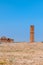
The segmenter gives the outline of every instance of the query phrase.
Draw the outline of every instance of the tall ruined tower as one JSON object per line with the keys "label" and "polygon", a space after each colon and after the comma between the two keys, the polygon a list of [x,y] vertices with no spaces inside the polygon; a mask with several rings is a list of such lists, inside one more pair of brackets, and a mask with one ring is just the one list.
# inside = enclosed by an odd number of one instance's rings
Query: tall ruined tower
{"label": "tall ruined tower", "polygon": [[30,42],[34,42],[34,25],[31,25],[30,28]]}

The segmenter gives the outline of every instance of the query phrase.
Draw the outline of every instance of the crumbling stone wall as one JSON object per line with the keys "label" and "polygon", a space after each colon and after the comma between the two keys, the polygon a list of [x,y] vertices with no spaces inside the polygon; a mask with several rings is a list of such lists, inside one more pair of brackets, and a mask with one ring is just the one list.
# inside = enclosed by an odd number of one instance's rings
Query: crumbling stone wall
{"label": "crumbling stone wall", "polygon": [[14,42],[14,40],[9,38],[3,37],[1,37],[0,40],[0,42],[10,42],[8,43]]}

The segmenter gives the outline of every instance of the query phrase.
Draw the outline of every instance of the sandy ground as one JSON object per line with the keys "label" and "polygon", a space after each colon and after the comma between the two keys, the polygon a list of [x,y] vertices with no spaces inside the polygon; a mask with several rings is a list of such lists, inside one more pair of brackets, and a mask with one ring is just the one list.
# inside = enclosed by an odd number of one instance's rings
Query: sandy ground
{"label": "sandy ground", "polygon": [[0,43],[0,65],[43,65],[43,43],[40,42],[36,43],[29,43],[24,42],[20,43]]}

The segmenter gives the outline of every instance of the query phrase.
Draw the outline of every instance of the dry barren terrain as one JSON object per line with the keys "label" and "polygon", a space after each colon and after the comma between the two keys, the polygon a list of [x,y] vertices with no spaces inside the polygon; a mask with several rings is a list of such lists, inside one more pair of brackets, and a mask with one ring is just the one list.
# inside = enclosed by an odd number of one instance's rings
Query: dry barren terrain
{"label": "dry barren terrain", "polygon": [[43,65],[43,43],[40,42],[36,43],[29,43],[24,42],[20,43],[0,43],[0,65]]}

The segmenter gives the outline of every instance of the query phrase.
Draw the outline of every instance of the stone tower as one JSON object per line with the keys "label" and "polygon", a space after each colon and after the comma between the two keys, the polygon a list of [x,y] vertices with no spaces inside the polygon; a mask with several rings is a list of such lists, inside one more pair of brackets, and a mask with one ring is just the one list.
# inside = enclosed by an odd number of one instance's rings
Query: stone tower
{"label": "stone tower", "polygon": [[34,25],[31,25],[30,28],[30,42],[34,42]]}

